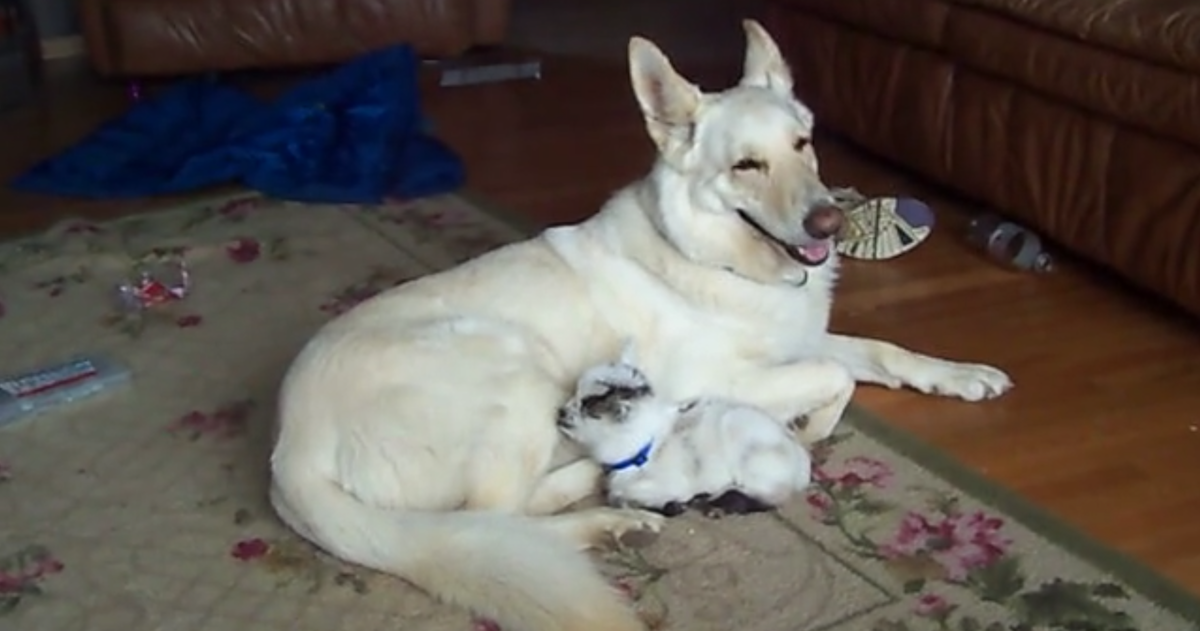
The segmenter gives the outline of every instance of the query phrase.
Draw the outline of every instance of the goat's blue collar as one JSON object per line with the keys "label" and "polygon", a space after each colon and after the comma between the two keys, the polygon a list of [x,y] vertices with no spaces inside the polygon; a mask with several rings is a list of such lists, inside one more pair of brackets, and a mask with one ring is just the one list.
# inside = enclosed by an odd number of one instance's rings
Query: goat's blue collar
{"label": "goat's blue collar", "polygon": [[619,462],[610,464],[605,464],[604,467],[607,472],[613,472],[631,468],[635,468],[643,466],[648,462],[653,446],[653,442],[651,441],[645,444],[638,452],[629,458]]}

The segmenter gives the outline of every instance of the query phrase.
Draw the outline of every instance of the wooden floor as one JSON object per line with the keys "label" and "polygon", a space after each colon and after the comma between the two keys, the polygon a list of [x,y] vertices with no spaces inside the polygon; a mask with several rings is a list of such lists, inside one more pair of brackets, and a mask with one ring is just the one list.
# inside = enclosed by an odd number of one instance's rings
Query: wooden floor
{"label": "wooden floor", "polygon": [[[1200,336],[1194,323],[1068,261],[1056,273],[1040,277],[1000,270],[961,244],[965,207],[827,138],[818,143],[828,182],[871,192],[910,192],[930,201],[938,212],[938,229],[927,245],[891,263],[847,263],[834,325],[844,331],[887,338],[930,353],[997,364],[1012,373],[1018,387],[999,401],[969,404],[873,388],[861,388],[857,401],[891,422],[916,433],[1091,534],[1141,559],[1200,595],[1200,484],[1194,484],[1200,470]],[[465,158],[474,191],[545,224],[577,220],[593,212],[611,190],[644,172],[652,156],[621,66],[551,58],[543,81],[426,91],[425,104],[441,135]],[[78,79],[60,82],[43,110],[3,115],[0,126],[0,175],[6,178],[34,160],[65,145],[125,106],[121,88]],[[80,203],[0,191],[0,233],[9,234],[39,228],[70,212],[99,217],[145,209],[149,203]],[[713,88],[734,79],[733,68],[714,68],[701,72],[702,84]]]}

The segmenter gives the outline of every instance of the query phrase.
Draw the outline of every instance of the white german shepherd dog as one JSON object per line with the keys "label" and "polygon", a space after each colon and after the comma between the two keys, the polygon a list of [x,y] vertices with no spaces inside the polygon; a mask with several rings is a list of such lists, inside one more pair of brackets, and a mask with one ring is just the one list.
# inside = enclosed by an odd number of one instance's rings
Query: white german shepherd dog
{"label": "white german shepherd dog", "polygon": [[680,76],[654,43],[633,37],[628,48],[632,86],[659,156],[648,175],[617,192],[595,216],[577,225],[559,227],[385,292],[326,324],[298,355],[283,381],[272,469],[271,500],[281,519],[299,534],[344,560],[403,577],[443,599],[494,619],[510,631],[634,631],[643,627],[581,551],[614,535],[660,528],[660,515],[607,507],[559,513],[596,490],[602,472],[586,458],[551,469],[560,440],[554,416],[584,368],[616,357],[627,336],[637,343],[646,373],[668,397],[725,396],[747,401],[783,418],[805,418],[800,440],[812,442],[830,434],[860,381],[975,401],[999,395],[1012,385],[1006,374],[992,367],[925,356],[883,341],[835,335],[827,331],[837,264],[831,241],[842,221],[810,145],[814,115],[793,96],[790,71],[774,41],[757,22],[747,21],[744,76],[735,88],[706,94]]}

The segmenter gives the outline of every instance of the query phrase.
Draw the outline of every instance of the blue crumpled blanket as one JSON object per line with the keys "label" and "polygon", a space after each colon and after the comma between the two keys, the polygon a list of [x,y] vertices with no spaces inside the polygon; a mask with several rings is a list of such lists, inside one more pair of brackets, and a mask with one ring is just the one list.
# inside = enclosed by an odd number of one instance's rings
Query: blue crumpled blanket
{"label": "blue crumpled blanket", "polygon": [[410,199],[448,192],[461,186],[465,178],[462,162],[449,148],[429,133],[420,109],[417,58],[409,46],[398,46],[364,55],[300,85],[268,104],[232,87],[206,79],[185,80],[155,98],[138,102],[123,115],[108,122],[74,146],[38,164],[15,179],[12,187],[22,191],[93,198],[126,198],[185,192],[205,187],[238,182],[271,197],[307,202],[378,203],[387,197]]}

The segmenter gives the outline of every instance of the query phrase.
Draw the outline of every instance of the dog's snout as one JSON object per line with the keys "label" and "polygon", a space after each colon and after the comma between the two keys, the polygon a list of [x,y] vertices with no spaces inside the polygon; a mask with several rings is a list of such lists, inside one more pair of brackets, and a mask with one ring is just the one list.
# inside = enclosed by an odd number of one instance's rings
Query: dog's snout
{"label": "dog's snout", "polygon": [[841,209],[833,205],[823,204],[813,208],[802,223],[806,233],[810,236],[817,239],[826,239],[834,237],[841,229],[844,217]]}
{"label": "dog's snout", "polygon": [[556,420],[556,425],[561,429],[569,429],[571,425],[569,413],[564,408],[557,411]]}

